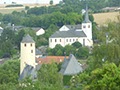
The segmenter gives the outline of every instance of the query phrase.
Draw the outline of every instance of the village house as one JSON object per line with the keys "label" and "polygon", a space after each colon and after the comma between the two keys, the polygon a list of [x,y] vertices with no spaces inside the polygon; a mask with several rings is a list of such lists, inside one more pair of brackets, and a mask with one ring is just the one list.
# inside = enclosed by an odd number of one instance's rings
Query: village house
{"label": "village house", "polygon": [[34,27],[32,28],[35,32],[37,37],[38,36],[43,35],[45,32],[46,31],[42,28],[38,27]]}
{"label": "village house", "polygon": [[0,29],[0,37],[2,33],[3,32],[3,28],[1,26]]}
{"label": "village house", "polygon": [[86,6],[85,18],[83,22],[81,23],[83,24],[73,25],[64,25],[58,30],[60,31],[57,31],[52,35],[49,37],[49,46],[50,48],[54,48],[57,44],[59,44],[64,47],[69,44],[70,45],[75,42],[77,41],[79,42],[84,46],[92,47],[93,46],[92,31],[92,23],[89,19],[88,12],[88,7]]}

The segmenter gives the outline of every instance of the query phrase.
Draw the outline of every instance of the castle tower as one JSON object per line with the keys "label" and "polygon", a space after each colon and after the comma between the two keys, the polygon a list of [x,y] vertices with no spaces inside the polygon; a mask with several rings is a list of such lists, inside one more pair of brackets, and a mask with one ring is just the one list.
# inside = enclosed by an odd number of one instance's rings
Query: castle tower
{"label": "castle tower", "polygon": [[86,4],[86,11],[84,21],[82,23],[82,29],[86,35],[89,40],[92,40],[92,23],[89,19],[88,12],[88,6]]}
{"label": "castle tower", "polygon": [[27,36],[23,37],[23,40],[21,42],[21,51],[20,64],[20,74],[21,74],[26,66],[26,64],[33,66],[35,69],[35,42],[30,35],[25,35]]}

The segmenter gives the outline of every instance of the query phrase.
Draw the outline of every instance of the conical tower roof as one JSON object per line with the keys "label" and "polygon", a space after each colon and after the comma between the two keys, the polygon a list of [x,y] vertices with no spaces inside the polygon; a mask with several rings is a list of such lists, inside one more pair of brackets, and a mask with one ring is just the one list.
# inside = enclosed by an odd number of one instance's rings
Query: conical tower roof
{"label": "conical tower roof", "polygon": [[88,11],[88,7],[86,3],[86,8],[85,17],[83,23],[90,23],[91,21],[89,19]]}
{"label": "conical tower roof", "polygon": [[35,42],[29,34],[28,34],[24,37],[23,38],[22,43],[35,43]]}

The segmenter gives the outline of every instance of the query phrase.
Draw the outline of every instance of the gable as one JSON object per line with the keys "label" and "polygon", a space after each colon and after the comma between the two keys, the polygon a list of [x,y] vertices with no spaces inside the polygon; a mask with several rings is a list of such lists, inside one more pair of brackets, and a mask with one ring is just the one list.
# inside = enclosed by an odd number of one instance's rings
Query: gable
{"label": "gable", "polygon": [[78,64],[78,62],[74,56],[74,55],[71,54],[69,57],[69,59],[65,59],[62,65],[62,67],[60,71],[60,73],[62,73],[64,75],[74,75],[79,73],[83,71],[82,67],[81,66],[79,62]]}
{"label": "gable", "polygon": [[64,25],[58,30],[61,31],[68,31],[70,29],[66,26]]}

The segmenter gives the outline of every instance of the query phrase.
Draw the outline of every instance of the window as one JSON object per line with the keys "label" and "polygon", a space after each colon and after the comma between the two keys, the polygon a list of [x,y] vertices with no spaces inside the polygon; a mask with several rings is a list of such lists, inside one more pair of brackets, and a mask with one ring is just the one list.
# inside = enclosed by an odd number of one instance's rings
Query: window
{"label": "window", "polygon": [[66,42],[68,42],[68,39],[66,39]]}
{"label": "window", "polygon": [[69,41],[71,42],[71,38]]}
{"label": "window", "polygon": [[78,39],[75,40],[78,41]]}
{"label": "window", "polygon": [[28,45],[24,44],[25,47]]}
{"label": "window", "polygon": [[83,28],[86,28],[86,26],[83,26]]}
{"label": "window", "polygon": [[55,39],[55,42],[57,42],[57,39]]}
{"label": "window", "polygon": [[61,43],[61,38],[60,41]]}
{"label": "window", "polygon": [[33,53],[33,50],[31,50],[31,53]]}
{"label": "window", "polygon": [[32,43],[31,46],[32,48]]}
{"label": "window", "polygon": [[76,39],[73,39],[73,43],[75,40]]}
{"label": "window", "polygon": [[88,28],[90,28],[90,25],[88,25]]}
{"label": "window", "polygon": [[50,42],[52,42],[52,39],[50,39]]}
{"label": "window", "polygon": [[85,39],[83,39],[83,46],[85,46]]}

